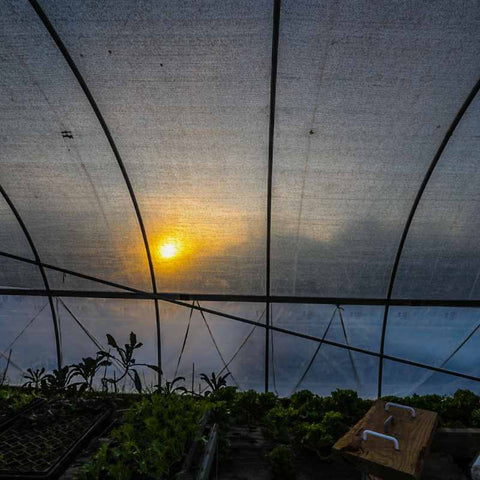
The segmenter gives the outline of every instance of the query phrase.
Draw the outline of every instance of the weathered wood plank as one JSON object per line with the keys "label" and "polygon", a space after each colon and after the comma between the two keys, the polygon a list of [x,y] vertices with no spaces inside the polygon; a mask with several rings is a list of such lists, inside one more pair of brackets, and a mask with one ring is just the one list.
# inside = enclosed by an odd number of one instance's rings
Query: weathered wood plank
{"label": "weathered wood plank", "polygon": [[[392,407],[389,412],[385,411],[385,402],[378,400],[361,420],[344,436],[333,447],[334,451],[342,455],[345,460],[355,465],[360,470],[391,479],[406,480],[416,479],[420,478],[424,458],[429,449],[438,420],[437,413],[424,410],[416,409],[416,418],[413,418],[410,412]],[[364,430],[372,430],[384,434],[384,422],[391,414],[395,418],[390,428],[388,435],[395,437],[399,441],[400,450],[395,450],[393,442],[369,436],[366,441],[362,441],[362,434]]]}

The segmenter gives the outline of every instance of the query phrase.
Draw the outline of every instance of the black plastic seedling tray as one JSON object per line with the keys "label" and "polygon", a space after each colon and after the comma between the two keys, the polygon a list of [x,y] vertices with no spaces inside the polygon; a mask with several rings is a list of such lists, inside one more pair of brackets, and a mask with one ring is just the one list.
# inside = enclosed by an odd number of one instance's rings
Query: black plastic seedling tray
{"label": "black plastic seedling tray", "polygon": [[68,465],[81,448],[98,432],[106,425],[113,413],[113,406],[97,400],[86,400],[68,402],[61,400],[55,400],[35,406],[15,416],[4,429],[0,430],[0,479],[55,479]]}
{"label": "black plastic seedling tray", "polygon": [[0,412],[0,432],[2,432],[18,417],[24,413],[29,411],[33,409],[37,406],[45,402],[45,400],[41,398],[36,398],[23,407],[18,411],[14,413],[8,413]]}

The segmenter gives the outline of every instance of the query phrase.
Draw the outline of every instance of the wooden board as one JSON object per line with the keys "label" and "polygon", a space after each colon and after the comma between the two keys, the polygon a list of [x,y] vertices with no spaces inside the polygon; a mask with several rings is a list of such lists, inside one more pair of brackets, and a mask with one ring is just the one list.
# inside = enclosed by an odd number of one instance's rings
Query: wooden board
{"label": "wooden board", "polygon": [[[423,460],[429,449],[438,420],[437,414],[431,411],[416,409],[416,418],[413,418],[411,412],[392,407],[389,412],[385,411],[385,402],[378,399],[364,417],[344,436],[333,447],[334,452],[340,454],[348,462],[353,464],[360,470],[389,479],[408,480],[420,478],[423,466]],[[362,434],[364,430],[372,430],[384,434],[384,422],[391,414],[394,418],[394,422],[391,426],[388,435],[395,437],[399,443],[399,451],[395,450],[393,442],[378,438],[369,436],[366,441],[362,441]]]}

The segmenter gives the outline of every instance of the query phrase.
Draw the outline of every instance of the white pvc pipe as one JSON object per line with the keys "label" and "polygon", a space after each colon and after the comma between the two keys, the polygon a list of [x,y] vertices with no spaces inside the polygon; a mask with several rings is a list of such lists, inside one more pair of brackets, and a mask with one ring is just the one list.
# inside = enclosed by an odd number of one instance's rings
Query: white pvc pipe
{"label": "white pvc pipe", "polygon": [[386,435],[381,433],[369,430],[364,430],[362,434],[362,437],[363,441],[367,441],[368,435],[374,436],[387,440],[394,442],[395,450],[399,451],[399,443],[397,439],[391,436]]}
{"label": "white pvc pipe", "polygon": [[416,416],[416,412],[414,408],[412,407],[399,404],[391,402],[387,402],[385,405],[385,410],[388,411],[390,406],[398,408],[407,410],[411,412],[412,413],[412,417],[415,418]]}

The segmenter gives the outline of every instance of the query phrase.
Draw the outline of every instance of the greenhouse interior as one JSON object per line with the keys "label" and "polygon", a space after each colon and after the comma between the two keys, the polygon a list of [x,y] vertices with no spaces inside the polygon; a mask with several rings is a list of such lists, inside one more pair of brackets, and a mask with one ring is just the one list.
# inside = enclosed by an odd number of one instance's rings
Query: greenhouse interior
{"label": "greenhouse interior", "polygon": [[480,479],[480,195],[480,4],[474,1],[302,0],[1,0],[0,83],[0,478],[194,479]]}

